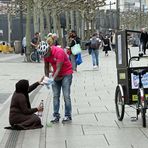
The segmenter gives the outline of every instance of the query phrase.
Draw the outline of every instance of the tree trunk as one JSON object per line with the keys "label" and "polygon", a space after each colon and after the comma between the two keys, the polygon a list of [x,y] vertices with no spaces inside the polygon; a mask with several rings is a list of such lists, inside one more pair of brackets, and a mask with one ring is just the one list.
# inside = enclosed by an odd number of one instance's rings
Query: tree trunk
{"label": "tree trunk", "polygon": [[53,24],[53,32],[56,33],[57,33],[57,23],[56,14],[56,10],[54,8],[52,12]]}
{"label": "tree trunk", "polygon": [[[20,25],[19,23],[20,29],[20,40],[22,45],[23,35],[23,12],[22,11],[23,7],[21,2],[20,3],[20,9],[19,7],[20,11],[20,15],[19,13],[20,17],[20,22],[19,20]],[[21,0],[20,0],[20,1],[21,1]]]}
{"label": "tree trunk", "polygon": [[84,11],[80,14],[82,15],[81,26],[81,39],[84,40],[85,38],[85,31],[84,33],[85,29],[85,22],[84,15]]}
{"label": "tree trunk", "polygon": [[70,15],[71,25],[71,30],[75,30],[75,26],[74,28],[75,25],[74,24],[74,11],[70,11]]}
{"label": "tree trunk", "polygon": [[31,12],[31,1],[29,0],[27,0],[27,8],[26,23],[26,45],[27,43],[26,54],[27,62],[30,62],[30,58],[31,48],[30,41],[31,43],[31,29],[30,25],[31,21],[31,14],[30,16]]}
{"label": "tree trunk", "polygon": [[70,27],[69,18],[69,12],[68,11],[64,12],[66,13],[66,27],[67,35],[70,31]]}
{"label": "tree trunk", "polygon": [[89,25],[89,21],[87,20],[86,20],[86,39],[89,39],[90,37],[90,32],[89,27],[90,29]]}
{"label": "tree trunk", "polygon": [[10,45],[11,41],[11,16],[9,11],[7,15],[8,23],[8,42]]}
{"label": "tree trunk", "polygon": [[80,14],[77,10],[76,12],[76,31],[78,36],[80,37]]}
{"label": "tree trunk", "polygon": [[93,18],[91,21],[91,35],[95,33],[96,31],[94,27],[95,27],[95,20]]}
{"label": "tree trunk", "polygon": [[39,32],[39,14],[38,9],[39,11],[38,4],[39,6],[38,2],[39,4],[38,0],[34,0],[33,14],[34,30],[34,32]]}
{"label": "tree trunk", "polygon": [[[43,8],[40,7],[40,31],[41,35],[40,36],[42,41],[44,38],[44,13]],[[40,5],[42,5],[42,2],[40,2]]]}
{"label": "tree trunk", "polygon": [[46,33],[52,32],[51,31],[51,26],[50,13],[48,10],[48,7],[45,7],[44,12],[45,12],[46,22],[46,30],[45,28]]}
{"label": "tree trunk", "polygon": [[57,17],[57,27],[59,40],[60,45],[63,47],[62,33],[61,30],[60,15],[57,15],[56,19]]}

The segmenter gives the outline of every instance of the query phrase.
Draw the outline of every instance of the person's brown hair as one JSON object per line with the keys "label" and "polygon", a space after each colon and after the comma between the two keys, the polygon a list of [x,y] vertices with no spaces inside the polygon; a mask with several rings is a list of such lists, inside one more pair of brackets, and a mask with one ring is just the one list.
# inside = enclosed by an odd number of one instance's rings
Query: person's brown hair
{"label": "person's brown hair", "polygon": [[77,35],[75,31],[71,31],[69,34],[69,38],[75,38]]}
{"label": "person's brown hair", "polygon": [[36,32],[35,35],[39,35],[39,32]]}

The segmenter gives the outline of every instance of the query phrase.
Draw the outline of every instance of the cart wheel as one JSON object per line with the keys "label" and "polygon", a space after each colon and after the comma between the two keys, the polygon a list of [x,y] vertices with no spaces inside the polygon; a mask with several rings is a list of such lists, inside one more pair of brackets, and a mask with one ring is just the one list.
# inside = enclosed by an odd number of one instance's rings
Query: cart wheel
{"label": "cart wheel", "polygon": [[145,116],[146,112],[145,103],[145,98],[142,96],[144,96],[144,92],[142,88],[139,92],[139,96],[138,94],[140,101],[139,99],[141,107],[141,111],[142,123],[143,127],[146,127],[146,114]]}
{"label": "cart wheel", "polygon": [[36,62],[36,56],[35,52],[31,52],[30,57],[31,62]]}
{"label": "cart wheel", "polygon": [[124,116],[124,112],[125,108],[124,99],[123,89],[121,85],[120,85],[116,87],[115,98],[116,111],[117,117],[119,121],[123,121],[122,120]]}
{"label": "cart wheel", "polygon": [[144,108],[141,109],[141,114],[143,127],[146,127],[146,117],[145,112],[146,114],[146,109]]}

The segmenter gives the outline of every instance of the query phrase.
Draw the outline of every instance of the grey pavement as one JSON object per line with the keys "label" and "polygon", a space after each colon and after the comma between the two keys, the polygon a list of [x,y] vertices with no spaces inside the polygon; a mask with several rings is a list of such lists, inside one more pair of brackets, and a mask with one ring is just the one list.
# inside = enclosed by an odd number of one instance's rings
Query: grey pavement
{"label": "grey pavement", "polygon": [[[100,51],[100,64],[99,69],[93,69],[92,66],[91,58],[85,51],[83,54],[83,64],[78,67],[78,72],[73,74],[73,81],[71,90],[72,106],[73,110],[72,113],[72,122],[67,124],[62,124],[61,121],[57,124],[51,124],[50,120],[52,116],[52,90],[45,87],[38,88],[38,90],[31,94],[31,98],[32,106],[37,106],[42,99],[44,100],[45,108],[42,120],[44,127],[40,129],[24,131],[13,131],[5,130],[4,127],[9,125],[8,119],[9,111],[9,106],[11,97],[7,97],[13,93],[15,84],[19,79],[26,78],[32,83],[39,79],[43,74],[43,63],[23,63],[23,57],[19,55],[12,55],[7,57],[0,56],[0,65],[1,69],[0,74],[0,105],[0,148],[44,148],[48,147],[55,148],[146,148],[148,144],[148,123],[147,128],[143,128],[140,115],[138,121],[134,122],[131,121],[131,117],[136,115],[136,111],[132,108],[126,105],[125,112],[125,116],[122,122],[118,121],[116,116],[114,98],[115,90],[117,83],[115,54],[114,52],[110,52],[108,57],[104,57],[104,52]],[[61,104],[60,113],[62,118],[64,112],[64,104],[62,94],[61,97]]]}

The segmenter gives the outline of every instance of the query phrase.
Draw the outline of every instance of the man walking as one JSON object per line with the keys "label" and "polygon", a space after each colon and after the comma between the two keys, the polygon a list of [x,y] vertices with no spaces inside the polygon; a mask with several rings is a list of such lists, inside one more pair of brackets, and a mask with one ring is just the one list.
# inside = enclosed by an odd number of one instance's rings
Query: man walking
{"label": "man walking", "polygon": [[144,27],[143,29],[142,27],[141,32],[140,39],[140,43],[142,46],[143,53],[146,54],[146,47],[148,39],[148,35]]}
{"label": "man walking", "polygon": [[39,34],[40,33],[36,32],[33,39],[32,38],[31,45],[32,47],[36,56],[36,62],[40,63],[38,62],[40,62],[40,57],[37,51],[37,48],[39,44]]}

